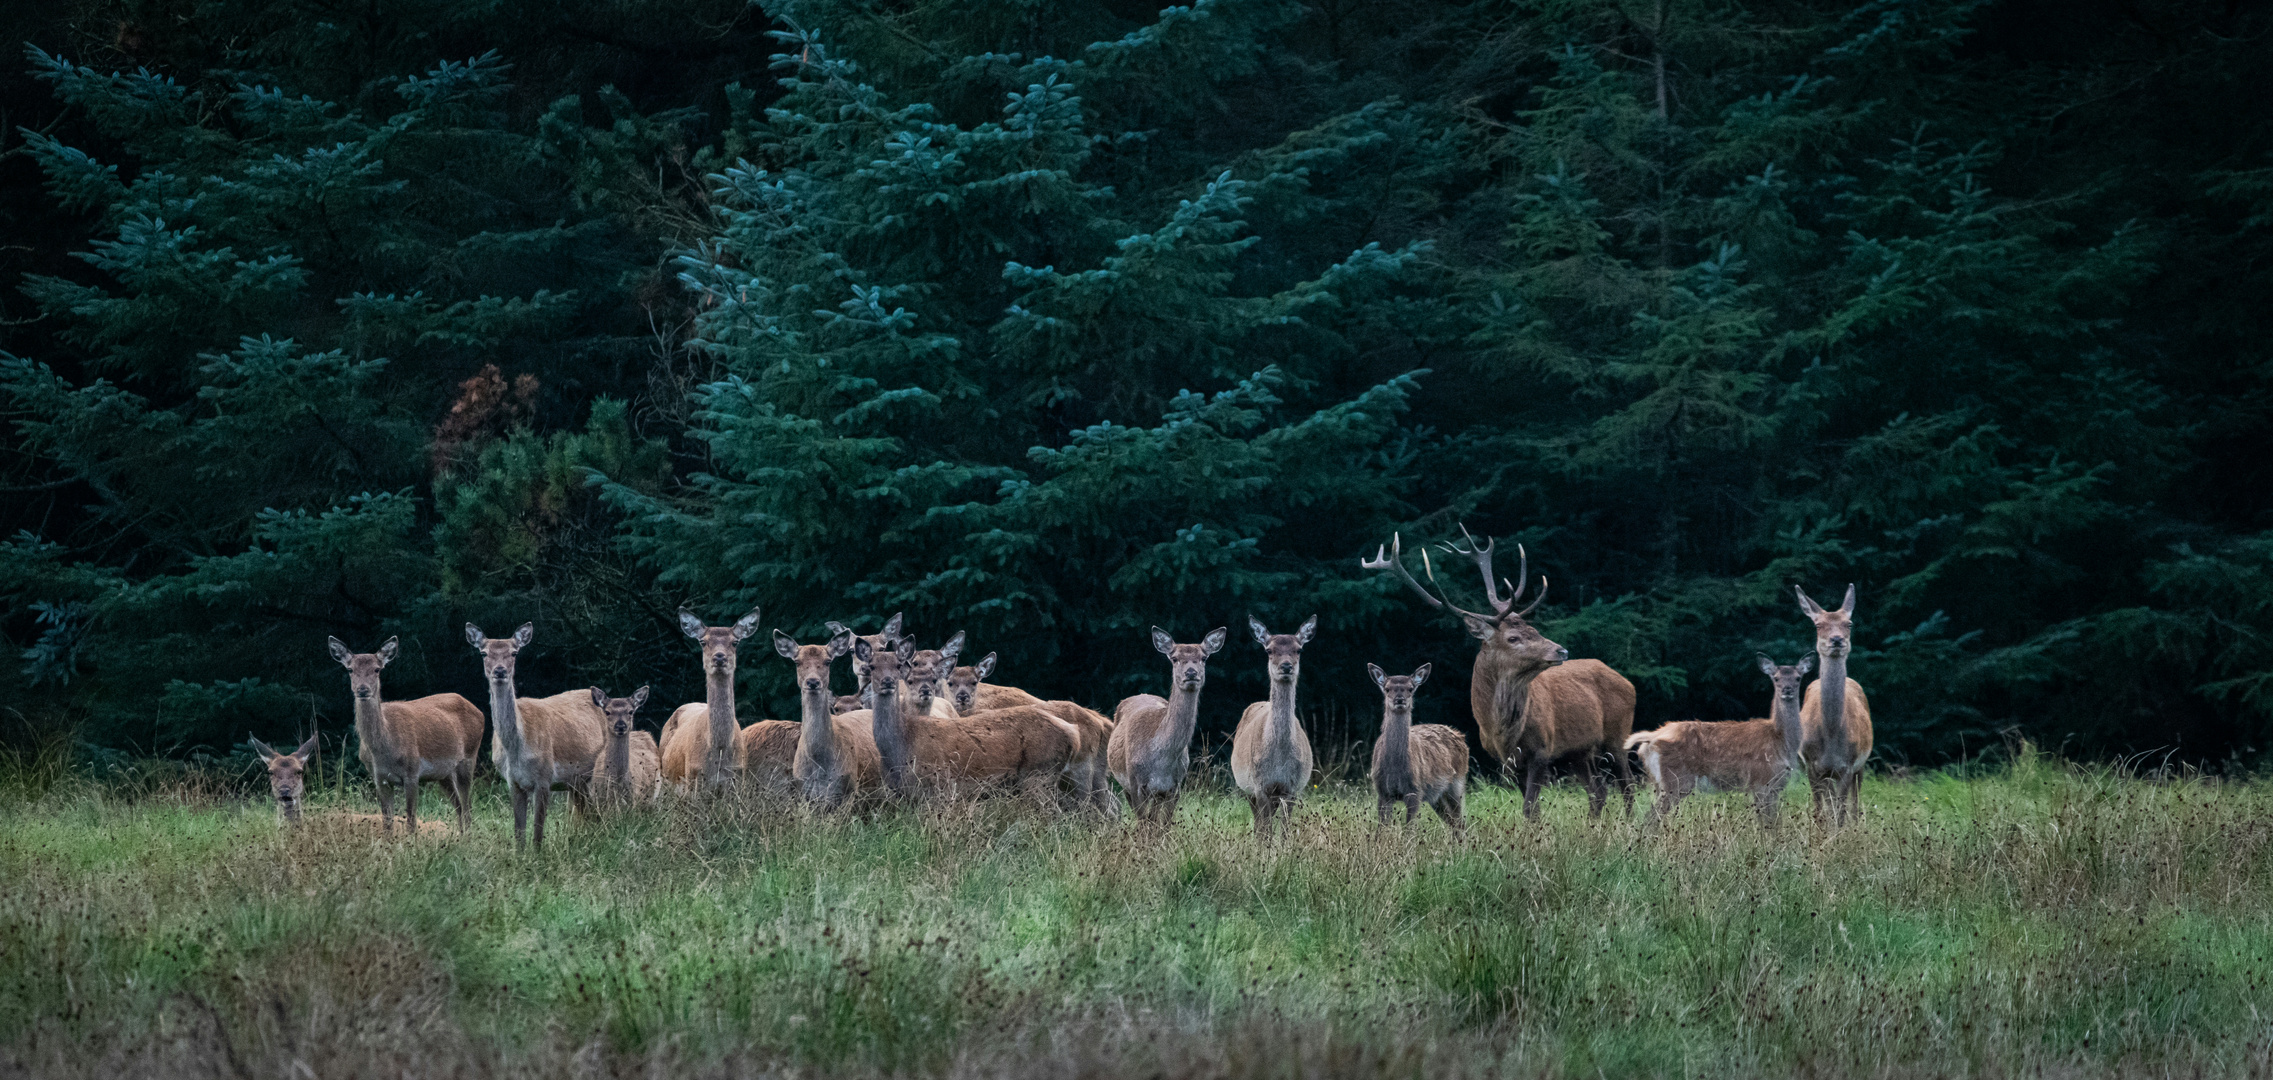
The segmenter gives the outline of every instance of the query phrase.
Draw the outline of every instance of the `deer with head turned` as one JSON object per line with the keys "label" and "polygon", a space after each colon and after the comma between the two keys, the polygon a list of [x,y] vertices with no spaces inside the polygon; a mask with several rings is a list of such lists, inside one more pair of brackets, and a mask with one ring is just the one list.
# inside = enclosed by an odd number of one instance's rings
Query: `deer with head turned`
{"label": "deer with head turned", "polygon": [[1658,824],[1688,796],[1697,791],[1739,791],[1751,794],[1764,828],[1776,829],[1781,796],[1790,778],[1799,771],[1802,751],[1801,686],[1815,659],[1806,655],[1796,665],[1782,666],[1760,654],[1758,664],[1775,689],[1770,718],[1739,721],[1680,721],[1631,735],[1624,746],[1639,756],[1659,795],[1648,816],[1648,823]]}
{"label": "deer with head turned", "polygon": [[661,779],[657,743],[652,734],[635,729],[635,712],[649,697],[649,687],[641,686],[629,698],[609,698],[600,687],[589,688],[594,704],[602,710],[606,725],[606,742],[595,764],[590,790],[596,806],[614,809],[652,801],[658,796]]}
{"label": "deer with head turned", "polygon": [[1195,644],[1177,644],[1167,632],[1156,626],[1150,628],[1153,647],[1168,659],[1171,669],[1171,695],[1165,699],[1149,693],[1125,697],[1116,707],[1107,749],[1107,766],[1138,822],[1167,827],[1172,825],[1182,783],[1190,770],[1190,743],[1196,728],[1199,696],[1205,681],[1207,659],[1225,645],[1228,628],[1216,627]]}
{"label": "deer with head turned", "polygon": [[833,660],[852,652],[853,634],[839,629],[826,644],[802,645],[777,628],[772,635],[777,653],[794,664],[801,705],[801,719],[791,772],[804,798],[816,805],[833,808],[864,792],[872,792],[882,785],[882,767],[871,726],[847,715],[832,712],[830,686]]}
{"label": "deer with head turned", "polygon": [[580,814],[590,814],[589,782],[605,738],[605,718],[587,690],[575,690],[539,699],[517,697],[515,682],[517,656],[533,641],[533,625],[525,623],[509,638],[489,638],[474,623],[465,624],[466,638],[479,654],[489,688],[494,731],[492,745],[493,763],[510,788],[514,812],[516,850],[524,845],[531,802],[535,806],[534,845],[540,851],[552,789],[565,788]]}
{"label": "deer with head turned", "polygon": [[485,721],[479,709],[457,693],[444,693],[396,703],[382,700],[380,671],[399,655],[399,639],[389,638],[376,653],[355,654],[336,637],[326,639],[331,656],[348,670],[354,702],[354,722],[358,738],[358,756],[373,779],[381,811],[382,831],[392,833],[391,785],[403,789],[407,827],[414,835],[418,827],[417,805],[420,786],[427,780],[437,781],[455,806],[461,834],[469,830],[471,783]]}
{"label": "deer with head turned", "polygon": [[[1629,814],[1632,809],[1632,777],[1622,746],[1632,727],[1636,692],[1629,680],[1596,659],[1570,660],[1567,650],[1544,637],[1525,620],[1546,595],[1546,579],[1531,605],[1515,610],[1528,584],[1527,555],[1519,548],[1519,583],[1503,601],[1492,567],[1493,541],[1478,544],[1463,529],[1466,545],[1440,544],[1441,550],[1470,558],[1482,573],[1491,616],[1463,609],[1432,593],[1410,574],[1401,561],[1401,536],[1360,566],[1366,569],[1390,569],[1433,608],[1453,612],[1480,644],[1471,679],[1471,707],[1485,749],[1511,767],[1521,755],[1528,760],[1523,783],[1525,817],[1537,820],[1539,787],[1553,761],[1578,755],[1590,796],[1589,817],[1599,817],[1608,795],[1595,758],[1604,753],[1612,755],[1617,780]],[[1433,583],[1433,571],[1423,550],[1424,569]]]}
{"label": "deer with head turned", "polygon": [[1250,615],[1250,630],[1266,654],[1266,673],[1269,683],[1269,700],[1248,705],[1235,731],[1231,760],[1236,785],[1249,796],[1257,838],[1268,838],[1275,815],[1282,829],[1291,826],[1291,807],[1307,787],[1314,769],[1314,754],[1294,709],[1301,650],[1314,636],[1317,619],[1314,614],[1292,635],[1272,635],[1261,622]]}
{"label": "deer with head turned", "polygon": [[687,784],[699,776],[704,786],[713,791],[723,789],[737,771],[737,739],[742,730],[737,721],[734,684],[739,644],[756,631],[761,611],[756,607],[729,626],[706,626],[699,617],[684,608],[678,613],[682,632],[697,642],[706,682],[705,702],[680,705],[665,722],[660,741],[662,777],[675,783]]}
{"label": "deer with head turned", "polygon": [[250,738],[250,743],[263,762],[281,818],[287,825],[298,825],[302,819],[302,808],[305,791],[305,774],[311,758],[319,746],[318,736],[312,734],[291,754],[281,754],[257,738]]}
{"label": "deer with head turned", "polygon": [[913,794],[923,788],[971,790],[1014,784],[1040,796],[1046,786],[1050,795],[1081,749],[1080,731],[1045,708],[1000,709],[964,719],[943,718],[916,711],[907,697],[905,679],[915,653],[913,642],[903,639],[890,649],[877,649],[865,638],[853,639],[854,655],[869,665],[873,709],[844,714],[846,719],[871,724],[887,787],[897,796]]}
{"label": "deer with head turned", "polygon": [[1429,805],[1455,833],[1465,832],[1464,804],[1469,755],[1464,735],[1451,727],[1435,724],[1413,725],[1411,716],[1414,694],[1430,675],[1431,665],[1424,663],[1409,676],[1389,676],[1377,665],[1368,662],[1367,670],[1384,695],[1385,714],[1382,731],[1374,746],[1371,776],[1375,787],[1380,825],[1390,825],[1395,806],[1404,804],[1406,827],[1411,827],[1421,804]]}
{"label": "deer with head turned", "polygon": [[[1852,647],[1852,619],[1856,598],[1855,585],[1849,585],[1841,608],[1827,612],[1795,585],[1795,595],[1816,629],[1816,653],[1821,662],[1819,679],[1808,687],[1800,712],[1803,748],[1817,818],[1835,823],[1862,816],[1858,785],[1873,744],[1873,731],[1867,698],[1860,684],[1847,677],[1847,660]],[[1825,717],[1839,717],[1843,722],[1825,723]]]}

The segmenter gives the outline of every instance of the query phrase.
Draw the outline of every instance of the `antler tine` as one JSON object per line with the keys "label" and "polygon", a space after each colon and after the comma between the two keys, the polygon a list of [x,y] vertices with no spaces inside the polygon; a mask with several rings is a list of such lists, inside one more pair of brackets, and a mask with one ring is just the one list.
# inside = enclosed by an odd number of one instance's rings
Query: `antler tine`
{"label": "antler tine", "polygon": [[1546,576],[1542,574],[1541,583],[1541,589],[1530,604],[1517,613],[1521,617],[1527,617],[1544,599],[1548,591],[1549,582]]}
{"label": "antler tine", "polygon": [[[1476,563],[1482,576],[1486,595],[1496,614],[1505,615],[1520,596],[1520,592],[1503,600],[1499,594],[1492,566],[1493,553],[1496,546],[1496,540],[1489,539],[1479,545],[1462,522],[1461,527],[1466,542],[1465,546],[1449,543],[1440,543],[1439,547],[1449,553],[1466,555]],[[1518,580],[1524,576],[1519,573]]]}
{"label": "antler tine", "polygon": [[[1393,534],[1392,543],[1385,549],[1377,549],[1377,555],[1371,560],[1361,559],[1361,569],[1393,569],[1408,586],[1434,608],[1451,610],[1462,615],[1472,614],[1433,594],[1408,572],[1401,562],[1401,534]],[[1426,552],[1424,547],[1423,554],[1425,563]]]}

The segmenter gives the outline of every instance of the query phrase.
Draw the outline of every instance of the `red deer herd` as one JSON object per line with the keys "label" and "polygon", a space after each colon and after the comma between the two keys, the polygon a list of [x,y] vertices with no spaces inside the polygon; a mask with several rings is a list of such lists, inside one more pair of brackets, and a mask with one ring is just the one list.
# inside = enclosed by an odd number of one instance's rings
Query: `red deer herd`
{"label": "red deer herd", "polygon": [[[878,633],[862,636],[832,621],[826,642],[803,644],[775,629],[774,652],[794,666],[800,718],[738,723],[734,684],[741,643],[759,630],[758,610],[716,628],[682,610],[681,629],[697,643],[707,694],[672,711],[656,737],[636,727],[648,687],[618,698],[594,686],[534,699],[517,695],[515,661],[534,639],[529,623],[502,639],[465,626],[489,689],[489,713],[448,692],[406,701],[382,700],[379,673],[399,653],[396,639],[359,655],[334,637],[327,647],[348,672],[359,757],[377,786],[382,828],[393,830],[392,786],[403,790],[406,827],[416,832],[420,786],[435,780],[451,800],[461,833],[470,826],[472,776],[485,727],[492,731],[491,758],[511,793],[516,844],[542,845],[552,791],[562,788],[585,816],[656,800],[665,788],[714,794],[736,786],[776,792],[826,810],[1008,790],[1071,810],[1118,816],[1113,784],[1140,825],[1171,826],[1187,775],[1209,661],[1227,644],[1223,626],[1186,645],[1154,626],[1150,642],[1169,662],[1168,694],[1125,697],[1110,715],[991,682],[996,654],[962,667],[963,634],[921,651],[895,614]],[[1794,591],[1815,632],[1816,652],[1789,666],[1757,658],[1773,689],[1768,719],[1679,723],[1634,733],[1634,684],[1597,659],[1575,659],[1526,621],[1548,590],[1545,577],[1527,607],[1528,558],[1521,552],[1513,586],[1494,575],[1492,545],[1464,536],[1437,549],[1475,563],[1489,614],[1453,605],[1422,549],[1423,582],[1407,569],[1399,535],[1359,566],[1392,572],[1432,608],[1453,614],[1479,643],[1470,681],[1470,708],[1484,749],[1510,769],[1520,762],[1524,816],[1537,819],[1539,787],[1556,761],[1570,761],[1589,789],[1589,817],[1599,817],[1607,800],[1606,755],[1630,815],[1633,803],[1632,754],[1658,793],[1647,819],[1656,824],[1693,792],[1747,792],[1770,829],[1788,781],[1804,776],[1819,819],[1833,826],[1861,816],[1859,781],[1873,742],[1864,688],[1847,675],[1856,590],[1833,611]],[[1315,614],[1290,633],[1275,634],[1251,616],[1248,628],[1263,653],[1269,696],[1244,708],[1231,745],[1229,771],[1250,805],[1258,839],[1283,832],[1316,773],[1315,755],[1295,704],[1303,650],[1319,630]],[[1384,827],[1402,804],[1408,828],[1425,803],[1457,834],[1464,832],[1469,753],[1466,737],[1449,726],[1413,723],[1413,704],[1431,665],[1395,677],[1367,663],[1385,709],[1370,773]],[[254,739],[282,817],[298,823],[315,737],[286,755]],[[833,663],[850,655],[855,693],[839,696],[831,685]]]}

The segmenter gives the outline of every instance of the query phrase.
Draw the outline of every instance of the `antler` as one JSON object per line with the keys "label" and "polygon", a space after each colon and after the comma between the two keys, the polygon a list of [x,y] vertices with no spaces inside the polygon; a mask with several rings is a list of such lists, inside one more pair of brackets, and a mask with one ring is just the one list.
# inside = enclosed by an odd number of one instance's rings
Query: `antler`
{"label": "antler", "polygon": [[1401,562],[1401,534],[1393,534],[1392,543],[1385,548],[1377,548],[1377,555],[1371,559],[1361,559],[1361,568],[1372,570],[1394,569],[1400,578],[1434,608],[1448,609],[1463,616],[1486,618],[1476,613],[1467,611],[1433,594],[1408,572]]}
{"label": "antler", "polygon": [[1503,601],[1498,594],[1492,562],[1496,541],[1489,539],[1479,546],[1463,523],[1461,527],[1466,543],[1465,547],[1454,543],[1439,543],[1439,548],[1450,553],[1468,556],[1476,563],[1483,579],[1487,598],[1497,615],[1505,615],[1522,596],[1526,586],[1528,565],[1527,554],[1519,543],[1519,558],[1521,562],[1512,594]]}

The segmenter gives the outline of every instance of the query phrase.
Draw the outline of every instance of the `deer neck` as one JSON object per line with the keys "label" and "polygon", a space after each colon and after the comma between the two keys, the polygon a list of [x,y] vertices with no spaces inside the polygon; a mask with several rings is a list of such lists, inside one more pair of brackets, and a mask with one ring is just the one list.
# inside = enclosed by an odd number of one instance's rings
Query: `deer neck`
{"label": "deer neck", "polygon": [[1471,683],[1471,705],[1486,745],[1503,758],[1515,752],[1526,731],[1528,697],[1532,682],[1545,668],[1524,666],[1512,652],[1497,653],[1488,646],[1479,652]]}
{"label": "deer neck", "polygon": [[608,776],[616,783],[623,786],[623,791],[628,794],[630,790],[630,748],[629,731],[622,735],[610,734],[607,745],[605,766]]}
{"label": "deer neck", "polygon": [[706,703],[709,727],[709,740],[704,768],[706,779],[714,783],[722,781],[735,736],[739,730],[736,717],[732,666],[722,670],[711,664],[706,675]]}
{"label": "deer neck", "polygon": [[1852,759],[1844,717],[1844,707],[1847,685],[1847,657],[1843,655],[1834,657],[1819,653],[1819,714],[1824,733],[1824,756],[1826,761],[1843,769]]}
{"label": "deer neck", "polygon": [[1801,694],[1787,698],[1779,691],[1775,696],[1772,708],[1772,717],[1781,740],[1783,766],[1788,771],[1798,768],[1802,752],[1803,734],[1801,718]]}
{"label": "deer neck", "polygon": [[903,708],[904,692],[891,695],[874,694],[872,713],[874,737],[888,785],[895,794],[906,790],[911,762],[911,753]]}
{"label": "deer neck", "polygon": [[503,680],[489,679],[491,713],[500,747],[504,750],[509,766],[517,768],[526,755],[523,733],[518,723],[516,687],[512,676]]}
{"label": "deer neck", "polygon": [[393,750],[386,729],[381,694],[375,692],[370,698],[355,697],[353,701],[353,721],[360,744],[373,751],[383,750],[391,756]]}
{"label": "deer neck", "polygon": [[1378,788],[1385,791],[1393,790],[1400,794],[1414,790],[1410,752],[1411,722],[1412,715],[1409,707],[1402,709],[1386,707],[1377,760],[1376,781]]}
{"label": "deer neck", "polygon": [[1176,748],[1189,746],[1196,729],[1199,689],[1183,689],[1180,679],[1172,688],[1168,701],[1166,719],[1151,749],[1151,755],[1156,758],[1172,753]]}
{"label": "deer neck", "polygon": [[1281,681],[1273,677],[1270,682],[1269,712],[1264,731],[1264,744],[1267,754],[1278,753],[1292,755],[1295,725],[1296,680]]}
{"label": "deer neck", "polygon": [[800,739],[797,754],[801,763],[809,763],[834,773],[836,760],[835,734],[830,709],[833,697],[825,686],[819,689],[801,691],[801,722]]}

